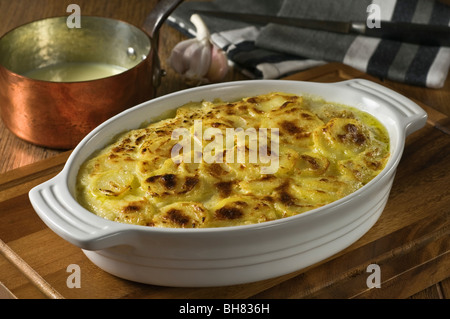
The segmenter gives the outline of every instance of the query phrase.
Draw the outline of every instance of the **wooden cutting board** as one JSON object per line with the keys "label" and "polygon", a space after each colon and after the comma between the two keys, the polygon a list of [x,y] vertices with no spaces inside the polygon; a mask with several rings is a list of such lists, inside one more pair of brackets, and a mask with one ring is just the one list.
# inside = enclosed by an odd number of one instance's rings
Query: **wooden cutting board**
{"label": "wooden cutting board", "polygon": [[[103,271],[89,261],[80,249],[62,239],[45,226],[33,210],[28,198],[28,191],[34,186],[56,175],[62,168],[70,152],[0,175],[0,282],[18,298],[251,298],[406,298],[434,284],[450,277],[450,133],[448,117],[423,104],[419,103],[430,114],[426,127],[408,137],[403,157],[399,165],[388,203],[378,222],[358,241],[343,251],[319,263],[294,273],[277,278],[244,285],[214,288],[168,288],[135,283],[115,277]],[[333,82],[354,78],[364,78],[377,81],[369,76],[341,64],[332,63],[290,76],[287,79],[322,82]],[[372,272],[367,270],[370,264],[378,265],[381,277],[380,288],[368,288],[367,281]],[[71,279],[69,265],[79,265],[80,287],[69,288]]]}

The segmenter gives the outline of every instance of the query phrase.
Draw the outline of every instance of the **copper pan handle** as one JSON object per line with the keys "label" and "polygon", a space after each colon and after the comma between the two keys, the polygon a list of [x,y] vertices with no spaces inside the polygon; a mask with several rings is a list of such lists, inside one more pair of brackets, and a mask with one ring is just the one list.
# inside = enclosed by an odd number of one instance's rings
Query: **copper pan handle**
{"label": "copper pan handle", "polygon": [[154,95],[156,95],[156,90],[159,86],[161,82],[161,78],[164,74],[163,70],[161,70],[160,62],[158,54],[159,40],[159,30],[165,21],[168,17],[176,8],[183,0],[160,0],[153,9],[147,17],[144,23],[143,28],[150,38],[151,38],[153,55],[152,62],[153,77],[152,81],[154,89]]}
{"label": "copper pan handle", "polygon": [[158,37],[159,30],[165,21],[168,17],[176,8],[184,0],[159,0],[155,6],[147,17],[144,23],[143,28],[148,34],[152,39]]}

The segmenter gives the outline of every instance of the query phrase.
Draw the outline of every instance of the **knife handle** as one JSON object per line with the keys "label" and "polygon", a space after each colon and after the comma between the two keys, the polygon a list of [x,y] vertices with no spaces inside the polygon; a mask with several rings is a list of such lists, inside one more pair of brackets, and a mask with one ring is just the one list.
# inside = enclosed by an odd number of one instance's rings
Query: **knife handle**
{"label": "knife handle", "polygon": [[355,34],[386,39],[412,43],[416,44],[438,46],[450,46],[450,28],[443,25],[429,25],[413,23],[380,21],[380,28],[368,28],[363,22],[355,22],[351,24],[351,32]]}

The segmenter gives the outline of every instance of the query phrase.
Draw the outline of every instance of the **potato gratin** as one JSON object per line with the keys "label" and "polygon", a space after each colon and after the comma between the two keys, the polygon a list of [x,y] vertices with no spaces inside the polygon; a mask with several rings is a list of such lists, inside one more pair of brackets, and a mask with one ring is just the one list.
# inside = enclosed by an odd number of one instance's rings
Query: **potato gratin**
{"label": "potato gratin", "polygon": [[[78,201],[90,211],[104,218],[118,222],[157,227],[198,228],[244,225],[265,222],[295,215],[317,208],[337,200],[355,191],[370,181],[384,168],[389,156],[389,139],[386,129],[371,115],[352,108],[323,101],[315,98],[276,92],[265,95],[250,97],[234,102],[208,101],[188,103],[177,110],[175,116],[120,135],[113,143],[97,153],[81,166],[77,182]],[[238,134],[230,136],[231,128],[256,133],[259,144],[254,144],[255,135],[244,135],[244,145],[237,142]],[[207,149],[214,160],[202,158]],[[274,170],[264,172],[262,168],[271,166]],[[244,154],[245,160],[238,160],[239,154]],[[214,128],[212,136],[206,131],[210,128]],[[182,132],[183,136],[173,133]],[[190,132],[189,138],[183,139]]]}

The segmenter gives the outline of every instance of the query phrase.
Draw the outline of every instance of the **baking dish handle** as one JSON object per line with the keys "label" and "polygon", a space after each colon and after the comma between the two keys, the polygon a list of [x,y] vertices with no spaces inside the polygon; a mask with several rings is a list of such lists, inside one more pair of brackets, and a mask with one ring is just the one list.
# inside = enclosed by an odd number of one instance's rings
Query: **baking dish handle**
{"label": "baking dish handle", "polygon": [[[61,186],[64,181],[64,176],[61,172],[59,175],[31,189],[29,193],[29,199],[34,209],[38,215],[48,227],[61,237],[71,243],[83,249],[90,250],[98,250],[123,244],[123,237],[118,235],[124,233],[116,227],[116,223],[111,221],[105,220],[92,214],[79,214],[80,209],[84,209],[73,199],[68,190]],[[119,237],[122,237],[119,243]]]}
{"label": "baking dish handle", "polygon": [[362,92],[367,95],[383,100],[383,102],[389,105],[392,110],[396,113],[401,125],[405,130],[405,134],[408,135],[420,129],[425,125],[427,118],[427,114],[421,107],[411,100],[400,94],[386,87],[371,81],[363,79],[351,79],[353,80],[343,81],[338,84],[347,86]]}

